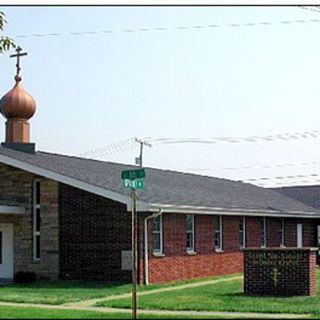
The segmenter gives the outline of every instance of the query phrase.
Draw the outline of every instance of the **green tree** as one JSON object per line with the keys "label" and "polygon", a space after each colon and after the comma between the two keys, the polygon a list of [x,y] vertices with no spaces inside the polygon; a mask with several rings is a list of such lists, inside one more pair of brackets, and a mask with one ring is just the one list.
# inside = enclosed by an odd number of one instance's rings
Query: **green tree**
{"label": "green tree", "polygon": [[[14,41],[10,38],[6,36],[2,36],[1,34],[0,39],[0,54],[4,53],[4,52],[16,47],[16,45]],[[2,32],[7,21],[6,21],[4,12],[1,12],[0,10],[0,32]]]}

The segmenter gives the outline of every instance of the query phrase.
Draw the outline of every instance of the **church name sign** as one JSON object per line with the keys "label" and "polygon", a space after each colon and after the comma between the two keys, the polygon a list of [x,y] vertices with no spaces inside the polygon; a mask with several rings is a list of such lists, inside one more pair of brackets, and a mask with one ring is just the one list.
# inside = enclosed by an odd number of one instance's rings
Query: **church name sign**
{"label": "church name sign", "polygon": [[244,250],[244,293],[250,295],[281,295],[285,296],[294,295],[312,295],[316,293],[316,259],[317,249],[311,248],[305,248],[301,249],[295,248],[248,248]]}

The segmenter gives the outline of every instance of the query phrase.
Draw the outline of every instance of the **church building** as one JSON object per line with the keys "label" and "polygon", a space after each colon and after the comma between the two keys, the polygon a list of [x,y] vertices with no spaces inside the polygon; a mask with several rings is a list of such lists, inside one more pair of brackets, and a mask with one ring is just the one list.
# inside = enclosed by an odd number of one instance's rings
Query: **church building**
{"label": "church building", "polygon": [[[0,280],[11,280],[18,271],[30,271],[36,273],[38,278],[79,280],[126,281],[131,280],[131,200],[129,192],[122,184],[121,171],[137,167],[122,164],[38,151],[36,145],[30,142],[30,121],[36,110],[36,101],[22,87],[18,52],[17,73],[14,86],[0,101],[0,110],[5,119],[5,139],[0,148]],[[243,271],[243,254],[241,250],[246,247],[318,247],[318,226],[320,222],[320,209],[293,199],[276,191],[263,188],[250,184],[200,175],[150,168],[146,168],[145,188],[140,190],[137,203],[139,231],[138,235],[139,283],[151,283],[239,272]]]}

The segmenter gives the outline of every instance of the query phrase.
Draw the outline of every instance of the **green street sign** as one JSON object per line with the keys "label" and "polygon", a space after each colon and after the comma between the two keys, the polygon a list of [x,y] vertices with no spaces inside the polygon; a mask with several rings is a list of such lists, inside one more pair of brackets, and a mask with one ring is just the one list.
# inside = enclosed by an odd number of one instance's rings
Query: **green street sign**
{"label": "green street sign", "polygon": [[139,189],[143,189],[144,187],[144,180],[142,179],[131,180],[129,179],[124,179],[124,187],[129,188]]}
{"label": "green street sign", "polygon": [[131,180],[140,179],[145,177],[145,170],[143,169],[136,169],[134,170],[126,170],[121,172],[121,178],[123,179],[127,179]]}

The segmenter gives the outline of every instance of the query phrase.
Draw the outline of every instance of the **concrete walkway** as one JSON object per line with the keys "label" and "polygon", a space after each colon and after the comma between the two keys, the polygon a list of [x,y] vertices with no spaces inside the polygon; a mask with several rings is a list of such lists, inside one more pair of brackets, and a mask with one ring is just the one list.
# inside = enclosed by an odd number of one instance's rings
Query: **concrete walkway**
{"label": "concrete walkway", "polygon": [[[181,316],[202,317],[220,317],[234,319],[262,319],[260,318],[269,319],[300,319],[311,318],[310,314],[267,313],[247,312],[233,312],[211,311],[167,310],[156,310],[154,309],[150,310],[145,309],[141,310],[138,310],[138,314],[155,315]],[[31,308],[53,309],[68,310],[78,310],[111,313],[131,313],[131,309],[104,307],[93,307],[96,303],[118,299],[131,298],[131,293],[117,295],[107,296],[103,298],[84,300],[77,302],[72,302],[60,305],[53,305],[29,303],[20,303],[0,302],[0,306],[24,307]],[[144,291],[138,293],[138,296],[143,296],[158,293],[191,288],[236,280],[241,280],[243,276],[236,276],[234,277],[205,281],[201,281],[187,284]]]}
{"label": "concrete walkway", "polygon": [[[229,312],[207,311],[196,311],[160,310],[138,310],[138,314],[155,315],[181,316],[202,317],[222,317],[234,319],[298,319],[302,319],[311,318],[311,314],[306,314],[264,313],[242,312]],[[131,313],[131,309],[115,308],[108,308],[86,307],[73,307],[61,305],[53,305],[18,303],[0,302],[0,306],[24,307],[29,308],[55,309],[66,310],[78,310],[98,312],[113,313]]]}
{"label": "concrete walkway", "polygon": [[[243,276],[236,276],[234,277],[219,279],[204,281],[195,282],[187,284],[180,285],[162,288],[143,291],[138,293],[138,297],[152,294],[178,290],[192,288],[197,287],[219,283],[223,282],[243,279]],[[63,306],[70,307],[86,307],[93,306],[97,303],[105,301],[120,299],[131,298],[131,292],[125,294],[106,296],[108,297],[86,300],[84,300],[77,302],[63,304]]]}

